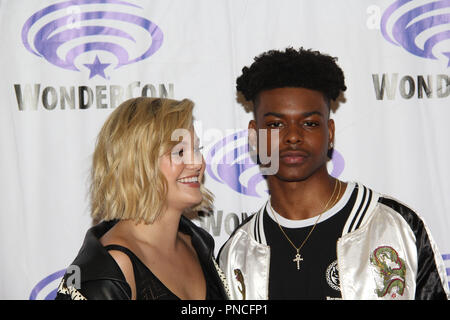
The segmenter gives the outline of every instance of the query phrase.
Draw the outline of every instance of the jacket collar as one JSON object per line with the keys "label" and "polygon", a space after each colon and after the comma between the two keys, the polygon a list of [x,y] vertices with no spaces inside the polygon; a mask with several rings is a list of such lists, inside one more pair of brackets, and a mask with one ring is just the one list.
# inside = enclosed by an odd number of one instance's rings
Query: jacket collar
{"label": "jacket collar", "polygon": [[360,183],[356,183],[357,196],[351,212],[347,220],[343,230],[341,236],[344,236],[357,230],[361,227],[367,224],[370,219],[373,215],[374,209],[377,205],[380,197],[380,194],[374,191]]}
{"label": "jacket collar", "polygon": [[180,231],[191,236],[191,241],[202,263],[209,264],[213,256],[215,242],[211,235],[205,230],[201,228],[196,225],[190,220],[184,216],[181,216],[179,227],[179,231]]}
{"label": "jacket collar", "polygon": [[[380,194],[359,183],[355,183],[355,187],[357,191],[357,199],[343,229],[341,236],[354,232],[362,226],[367,224],[377,204],[380,197]],[[246,227],[247,232],[249,233],[254,240],[263,245],[267,245],[263,224],[263,218],[268,202],[268,200],[259,211],[253,215]]]}
{"label": "jacket collar", "polygon": [[[99,240],[102,236],[112,228],[119,220],[104,221],[90,228],[87,232],[82,246],[77,256],[71,265],[77,265],[81,271],[81,282],[100,279],[107,279],[126,282],[124,276],[116,262],[104,247]],[[204,264],[211,260],[214,249],[214,240],[206,231],[198,227],[186,217],[181,216],[179,227],[179,231],[191,236],[191,240],[193,245],[196,250],[199,257]]]}

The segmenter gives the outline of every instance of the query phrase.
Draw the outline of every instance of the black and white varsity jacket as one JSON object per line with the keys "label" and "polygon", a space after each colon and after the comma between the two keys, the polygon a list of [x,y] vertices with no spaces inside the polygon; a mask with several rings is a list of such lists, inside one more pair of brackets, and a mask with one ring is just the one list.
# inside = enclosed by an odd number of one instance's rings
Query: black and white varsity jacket
{"label": "black and white varsity jacket", "polygon": [[[394,199],[377,193],[361,184],[356,183],[357,198],[336,246],[340,289],[343,299],[393,299],[397,300],[428,299],[449,299],[450,295],[444,262],[428,229],[419,215],[405,205]],[[231,299],[268,299],[270,258],[270,248],[266,243],[263,225],[263,216],[266,205],[261,210],[253,215],[234,232],[219,252],[219,264],[227,278]]]}

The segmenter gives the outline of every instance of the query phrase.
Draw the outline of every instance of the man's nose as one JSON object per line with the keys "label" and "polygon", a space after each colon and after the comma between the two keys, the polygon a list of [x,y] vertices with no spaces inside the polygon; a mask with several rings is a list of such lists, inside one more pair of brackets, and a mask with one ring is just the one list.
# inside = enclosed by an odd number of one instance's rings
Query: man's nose
{"label": "man's nose", "polygon": [[292,125],[287,128],[287,131],[285,135],[285,139],[284,139],[287,144],[298,144],[302,142],[303,140],[303,133],[301,128],[295,125]]}

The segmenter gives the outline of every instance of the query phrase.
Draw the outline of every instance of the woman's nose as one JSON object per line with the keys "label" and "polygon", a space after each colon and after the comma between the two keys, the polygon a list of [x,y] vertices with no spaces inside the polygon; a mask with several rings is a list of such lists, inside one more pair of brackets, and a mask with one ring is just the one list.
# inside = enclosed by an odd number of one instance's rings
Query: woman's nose
{"label": "woman's nose", "polygon": [[201,152],[197,150],[190,150],[190,151],[186,156],[184,160],[185,165],[189,166],[193,169],[197,169],[202,167],[204,161],[203,156]]}

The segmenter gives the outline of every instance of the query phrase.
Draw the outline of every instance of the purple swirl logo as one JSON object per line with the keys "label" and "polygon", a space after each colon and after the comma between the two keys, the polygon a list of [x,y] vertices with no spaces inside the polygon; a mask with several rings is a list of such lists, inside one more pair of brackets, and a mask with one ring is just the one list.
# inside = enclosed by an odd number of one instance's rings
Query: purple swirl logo
{"label": "purple swirl logo", "polygon": [[22,28],[22,41],[26,49],[35,55],[44,59],[55,66],[72,71],[89,71],[89,79],[98,76],[108,79],[104,69],[113,68],[117,69],[146,59],[155,53],[161,46],[163,42],[163,34],[159,27],[151,21],[132,12],[143,8],[121,0],[70,0],[48,6],[29,17]]}
{"label": "purple swirl logo", "polygon": [[67,269],[63,269],[53,273],[43,279],[36,284],[30,293],[29,300],[54,300],[57,294],[57,288],[61,279],[64,275]]}
{"label": "purple swirl logo", "polygon": [[[447,276],[450,276],[450,254],[443,254],[442,257],[444,261],[445,264],[446,262],[446,272]],[[450,287],[450,277],[449,279],[449,282],[448,283]]]}
{"label": "purple swirl logo", "polygon": [[[215,143],[209,150],[206,156],[206,170],[209,176],[218,182],[226,185],[238,193],[249,196],[263,198],[269,193],[263,177],[260,172],[259,167],[251,158],[248,145],[248,130],[242,130],[229,135]],[[342,173],[345,163],[343,158],[340,153],[334,150],[331,163],[333,167],[331,174],[333,177],[337,177]]]}
{"label": "purple swirl logo", "polygon": [[412,54],[427,59],[449,59],[447,66],[450,67],[450,50],[449,46],[450,34],[450,0],[443,0],[424,3],[424,1],[410,0],[398,0],[388,7],[383,14],[380,26],[383,37],[392,44],[403,47],[407,51]]}

